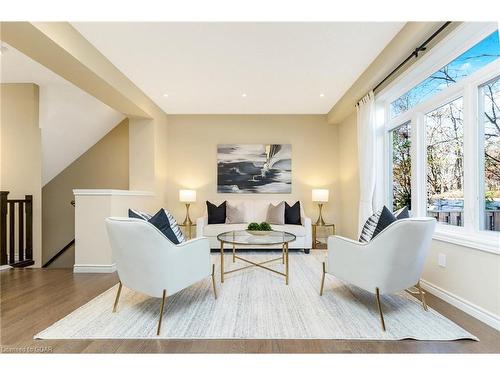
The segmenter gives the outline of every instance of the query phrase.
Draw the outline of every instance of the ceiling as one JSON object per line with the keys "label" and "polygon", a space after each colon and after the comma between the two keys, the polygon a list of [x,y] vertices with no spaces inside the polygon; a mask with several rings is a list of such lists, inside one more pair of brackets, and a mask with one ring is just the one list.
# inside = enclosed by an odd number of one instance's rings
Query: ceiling
{"label": "ceiling", "polygon": [[39,85],[39,125],[41,129],[42,143],[42,180],[43,186],[52,179],[91,147],[120,122],[124,117],[121,113],[117,112],[46,68],[5,43],[1,44],[7,48],[3,48],[0,57],[0,83],[35,83]]}
{"label": "ceiling", "polygon": [[79,22],[72,25],[168,114],[326,114],[404,25],[400,22],[267,23],[209,23]]}

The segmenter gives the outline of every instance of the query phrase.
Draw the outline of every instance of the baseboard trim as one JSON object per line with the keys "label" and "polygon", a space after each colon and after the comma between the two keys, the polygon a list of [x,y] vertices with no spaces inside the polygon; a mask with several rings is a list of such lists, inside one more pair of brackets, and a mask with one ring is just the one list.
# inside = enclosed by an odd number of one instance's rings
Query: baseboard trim
{"label": "baseboard trim", "polygon": [[73,273],[112,273],[116,271],[116,264],[114,263],[110,265],[90,264],[75,264],[73,268]]}
{"label": "baseboard trim", "polygon": [[500,316],[494,314],[466,300],[427,281],[422,279],[421,282],[422,287],[430,293],[468,314],[499,331],[500,331]]}

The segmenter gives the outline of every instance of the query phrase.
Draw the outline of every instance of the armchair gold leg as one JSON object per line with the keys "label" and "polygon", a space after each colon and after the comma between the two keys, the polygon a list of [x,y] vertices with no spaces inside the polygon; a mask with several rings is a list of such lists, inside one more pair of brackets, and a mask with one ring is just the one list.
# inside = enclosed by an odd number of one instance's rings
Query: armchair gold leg
{"label": "armchair gold leg", "polygon": [[120,296],[121,295],[122,285],[121,281],[120,280],[117,293],[114,304],[113,309],[113,313],[116,312],[117,307]]}
{"label": "armchair gold leg", "polygon": [[160,335],[160,333],[162,321],[163,314],[165,302],[166,300],[166,290],[163,290],[163,293],[161,306],[159,319],[157,331],[157,335]]}
{"label": "armchair gold leg", "polygon": [[377,286],[376,291],[376,299],[379,312],[381,323],[383,331],[386,331],[384,319],[381,305],[380,298],[379,288]]}
{"label": "armchair gold leg", "polygon": [[425,311],[428,311],[428,309],[425,298],[425,293],[422,288],[419,281],[417,284],[417,288],[418,288],[422,304],[423,307]]}
{"label": "armchair gold leg", "polygon": [[324,261],[322,264],[322,276],[320,292],[320,296],[322,296],[323,295],[324,285],[326,270],[326,266]]}
{"label": "armchair gold leg", "polygon": [[213,263],[212,268],[212,274],[211,274],[213,290],[215,298],[216,300],[217,298],[216,286],[215,281],[215,266]]}

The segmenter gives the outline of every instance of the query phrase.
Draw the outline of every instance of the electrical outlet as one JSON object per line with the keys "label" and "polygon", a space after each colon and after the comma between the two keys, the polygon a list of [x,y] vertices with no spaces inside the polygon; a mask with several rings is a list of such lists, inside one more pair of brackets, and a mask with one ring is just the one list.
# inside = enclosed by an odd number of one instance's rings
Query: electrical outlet
{"label": "electrical outlet", "polygon": [[439,253],[438,256],[438,265],[441,267],[445,268],[446,266],[446,255],[442,253]]}

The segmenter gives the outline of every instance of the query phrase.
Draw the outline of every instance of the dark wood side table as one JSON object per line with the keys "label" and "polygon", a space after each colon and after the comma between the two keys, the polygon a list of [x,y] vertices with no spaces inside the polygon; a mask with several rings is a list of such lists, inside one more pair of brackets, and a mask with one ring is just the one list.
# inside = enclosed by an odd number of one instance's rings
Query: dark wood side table
{"label": "dark wood side table", "polygon": [[335,235],[335,224],[322,224],[324,225],[316,224],[312,224],[312,248],[315,249],[326,249],[326,244],[321,243],[318,239],[319,238],[326,238],[330,235],[329,231],[331,230],[331,235]]}

